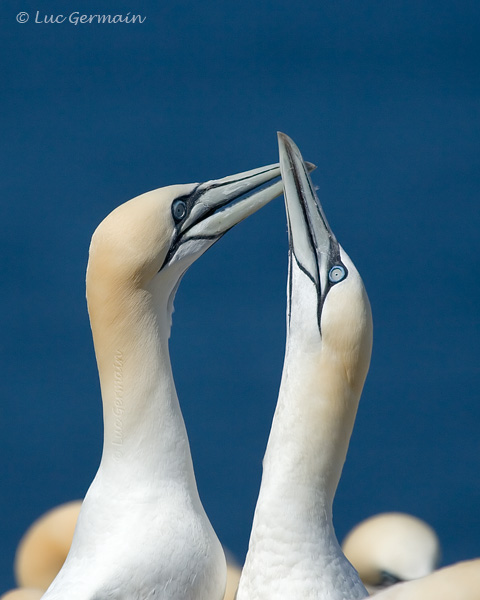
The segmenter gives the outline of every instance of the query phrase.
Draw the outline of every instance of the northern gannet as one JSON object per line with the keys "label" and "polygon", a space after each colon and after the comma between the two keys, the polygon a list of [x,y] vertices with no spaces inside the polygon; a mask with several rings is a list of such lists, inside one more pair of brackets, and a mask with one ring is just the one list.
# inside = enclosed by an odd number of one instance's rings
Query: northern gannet
{"label": "northern gannet", "polygon": [[357,524],[346,537],[342,544],[342,548],[347,558],[357,570],[368,591],[372,594],[397,583],[423,577],[431,573],[437,568],[440,557],[440,543],[434,530],[424,521],[407,513],[379,513]]}
{"label": "northern gannet", "polygon": [[255,512],[248,551],[236,600],[347,600],[363,598],[368,595],[355,570],[345,557],[336,539],[332,519],[332,503],[345,459],[360,396],[369,366],[372,342],[372,321],[369,301],[360,276],[352,262],[338,243],[328,224],[297,147],[286,135],[279,134],[280,159],[289,233],[289,272],[287,290],[287,338],[284,364],[277,405],[264,459],[261,486]]}
{"label": "northern gannet", "polygon": [[69,554],[61,571],[43,596],[45,600],[222,600],[225,586],[225,556],[198,496],[188,440],[175,389],[168,348],[174,297],[180,281],[187,268],[229,229],[281,193],[281,182],[276,183],[234,204],[234,200],[279,176],[278,164],[201,184],[175,185],[148,192],[121,205],[105,218],[92,237],[86,281],[88,306],[102,393],[104,428],[104,442],[101,464],[84,500]]}

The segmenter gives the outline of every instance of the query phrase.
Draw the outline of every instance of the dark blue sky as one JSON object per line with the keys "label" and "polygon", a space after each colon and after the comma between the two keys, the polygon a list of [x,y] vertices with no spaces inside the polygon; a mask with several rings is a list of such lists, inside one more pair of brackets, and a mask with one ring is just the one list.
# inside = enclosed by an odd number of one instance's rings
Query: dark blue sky
{"label": "dark blue sky", "polygon": [[[410,511],[436,527],[443,545],[444,564],[480,555],[480,315],[480,168],[480,6],[476,1],[373,1],[237,2],[214,0],[208,3],[99,2],[7,1],[2,3],[1,101],[2,153],[0,240],[2,247],[0,434],[0,592],[13,585],[12,559],[20,535],[39,514],[59,503],[83,496],[98,466],[102,441],[101,402],[84,296],[84,275],[90,236],[101,219],[117,205],[142,192],[168,184],[202,181],[277,161],[276,130],[282,130],[295,139],[305,157],[319,165],[313,177],[332,228],[364,278],[372,305],[375,329],[373,358],[335,506],[334,518],[340,540],[355,523],[373,513],[389,510]],[[276,400],[284,351],[287,247],[283,202],[279,199],[228,234],[189,271],[178,291],[171,342],[173,369],[189,434],[201,498],[221,541],[243,560],[261,474],[261,462]],[[35,24],[36,11],[43,15],[98,14],[142,14],[144,24]],[[20,10],[30,14],[27,24],[15,21]]]}

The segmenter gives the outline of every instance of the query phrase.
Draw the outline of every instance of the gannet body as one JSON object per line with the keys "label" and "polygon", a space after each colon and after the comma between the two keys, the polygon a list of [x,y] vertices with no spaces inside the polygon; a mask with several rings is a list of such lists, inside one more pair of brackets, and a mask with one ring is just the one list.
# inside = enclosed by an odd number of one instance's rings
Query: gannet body
{"label": "gannet body", "polygon": [[[14,599],[23,600],[36,600],[40,598],[52,582],[62,567],[70,549],[75,528],[82,504],[82,500],[76,500],[57,506],[39,517],[28,529],[22,537],[15,555],[15,578],[19,588],[10,591],[6,596],[2,596],[0,600]],[[234,600],[240,577],[241,569],[234,557],[226,549],[226,584],[224,600]]]}
{"label": "gannet body", "polygon": [[70,551],[62,569],[43,597],[47,600],[222,600],[225,586],[225,555],[201,504],[196,485],[188,440],[173,381],[168,348],[173,300],[181,278],[190,265],[231,227],[281,193],[280,181],[232,205],[231,201],[280,175],[278,165],[263,168],[203,184],[175,185],[146,193],[118,207],[99,226],[92,237],[86,283],[88,306],[102,393],[104,426],[104,444],[100,467],[84,499]]}
{"label": "gannet body", "polygon": [[278,401],[264,459],[261,486],[256,507],[248,551],[236,600],[346,600],[363,598],[368,595],[356,572],[345,557],[336,539],[332,521],[332,503],[345,459],[359,400],[370,362],[372,339],[372,324],[370,306],[362,281],[352,262],[338,243],[328,225],[297,147],[286,135],[279,134],[280,159],[289,231],[289,263],[286,352]]}
{"label": "gannet body", "polygon": [[437,566],[440,558],[440,543],[434,530],[421,519],[405,513],[383,513],[372,516],[355,526],[342,543],[342,548],[346,556],[355,568],[370,594],[376,593],[382,589],[401,582],[421,578],[433,572]]}

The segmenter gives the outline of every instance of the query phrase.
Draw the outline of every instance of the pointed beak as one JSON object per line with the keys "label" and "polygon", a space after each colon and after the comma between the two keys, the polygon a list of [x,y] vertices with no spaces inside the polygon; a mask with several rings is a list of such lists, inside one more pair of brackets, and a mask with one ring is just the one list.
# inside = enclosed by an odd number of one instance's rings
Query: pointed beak
{"label": "pointed beak", "polygon": [[339,258],[339,245],[327,221],[322,208],[311,181],[308,167],[303,160],[299,150],[295,143],[286,135],[279,132],[278,137],[281,173],[283,182],[289,234],[290,250],[300,267],[307,273],[321,291],[323,280],[322,273],[334,259]]}
{"label": "pointed beak", "polygon": [[[218,238],[238,223],[255,212],[282,193],[282,185],[280,181],[264,188],[249,196],[239,199],[243,196],[280,176],[280,169],[278,163],[223,178],[221,179],[208,181],[199,185],[195,192],[194,202],[190,214],[183,224],[179,232],[183,241],[192,238],[199,237]],[[239,201],[233,204],[235,200]]]}
{"label": "pointed beak", "polygon": [[[185,200],[187,207],[187,216],[176,229],[175,236],[162,268],[176,259],[187,254],[203,252],[235,225],[263,207],[277,196],[281,195],[283,190],[281,181],[272,184],[262,188],[267,183],[280,176],[280,167],[277,163],[216,180],[212,180],[196,185]],[[313,170],[314,166],[307,162],[305,168]],[[183,247],[183,253],[178,252]]]}
{"label": "pointed beak", "polygon": [[[282,193],[283,188],[281,180],[242,199],[239,199],[250,192],[259,188],[270,181],[280,176],[280,168],[278,164],[273,164],[216,180],[211,180],[199,185],[195,193],[196,198],[192,210],[180,229],[180,234],[184,240],[192,237],[203,236],[216,238],[224,234],[231,228],[264,206]],[[311,171],[316,167],[310,163],[305,163],[305,168]]]}
{"label": "pointed beak", "polygon": [[289,235],[289,323],[291,316],[292,298],[294,293],[292,275],[294,264],[309,278],[315,287],[317,298],[317,318],[318,328],[321,336],[321,315],[324,302],[331,286],[346,277],[347,269],[341,260],[340,247],[327,221],[311,181],[307,167],[295,143],[286,134],[278,133],[281,172],[283,183]]}

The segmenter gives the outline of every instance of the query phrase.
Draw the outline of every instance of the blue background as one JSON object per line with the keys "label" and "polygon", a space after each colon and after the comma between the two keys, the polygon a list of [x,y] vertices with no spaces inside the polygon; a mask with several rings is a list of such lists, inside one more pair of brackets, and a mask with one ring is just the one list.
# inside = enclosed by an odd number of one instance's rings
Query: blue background
{"label": "blue background", "polygon": [[[101,402],[84,295],[84,275],[90,236],[101,219],[117,205],[142,192],[168,184],[203,181],[277,161],[276,130],[283,130],[297,142],[306,158],[318,164],[314,179],[332,228],[362,274],[372,303],[375,327],[373,358],[333,513],[340,540],[354,524],[376,511],[403,510],[424,518],[436,528],[443,544],[443,564],[480,555],[480,366],[479,152],[480,148],[480,5],[475,1],[288,1],[133,2],[5,1],[1,3],[1,100],[2,154],[0,241],[2,248],[0,427],[0,591],[13,586],[12,566],[15,547],[22,533],[39,514],[59,503],[83,496],[99,464],[102,442]],[[174,374],[189,434],[201,498],[221,541],[243,561],[261,475],[261,464],[277,395],[284,351],[287,242],[283,203],[280,198],[229,233],[190,269],[177,294],[171,345]],[[35,24],[36,10],[41,16],[64,14],[142,14],[144,24]],[[29,23],[16,23],[18,11],[30,12]]]}

